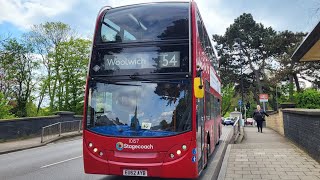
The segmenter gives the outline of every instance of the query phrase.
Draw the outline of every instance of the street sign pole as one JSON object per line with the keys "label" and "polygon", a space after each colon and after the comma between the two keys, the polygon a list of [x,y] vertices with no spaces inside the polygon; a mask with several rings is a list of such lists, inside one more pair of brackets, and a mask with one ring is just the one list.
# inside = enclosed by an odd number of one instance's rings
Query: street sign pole
{"label": "street sign pole", "polygon": [[240,119],[242,119],[242,105],[243,101],[242,100],[238,100],[238,104],[240,107]]}
{"label": "street sign pole", "polygon": [[260,102],[262,102],[263,104],[263,110],[266,111],[266,104],[265,103],[268,102],[268,94],[260,94],[259,97]]}

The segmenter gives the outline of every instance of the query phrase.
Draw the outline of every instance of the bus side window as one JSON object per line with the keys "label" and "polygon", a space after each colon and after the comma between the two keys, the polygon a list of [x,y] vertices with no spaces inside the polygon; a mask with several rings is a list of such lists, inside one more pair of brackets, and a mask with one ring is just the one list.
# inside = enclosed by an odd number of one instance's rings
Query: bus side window
{"label": "bus side window", "polygon": [[215,118],[216,116],[216,112],[215,114],[216,110],[215,112],[216,107],[214,101],[215,99],[213,95],[211,94],[210,95],[211,112],[211,118]]}
{"label": "bus side window", "polygon": [[209,94],[206,90],[205,95],[205,104],[206,114],[206,118],[207,120],[211,119],[211,111],[210,96],[210,92]]}

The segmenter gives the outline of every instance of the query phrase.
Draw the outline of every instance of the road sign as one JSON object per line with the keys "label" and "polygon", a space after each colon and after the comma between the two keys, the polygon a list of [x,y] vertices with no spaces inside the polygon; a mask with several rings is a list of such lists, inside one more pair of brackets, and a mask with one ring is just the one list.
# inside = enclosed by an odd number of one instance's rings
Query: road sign
{"label": "road sign", "polygon": [[241,106],[242,104],[242,100],[238,100],[238,105]]}
{"label": "road sign", "polygon": [[260,102],[268,102],[268,94],[259,94],[259,98]]}

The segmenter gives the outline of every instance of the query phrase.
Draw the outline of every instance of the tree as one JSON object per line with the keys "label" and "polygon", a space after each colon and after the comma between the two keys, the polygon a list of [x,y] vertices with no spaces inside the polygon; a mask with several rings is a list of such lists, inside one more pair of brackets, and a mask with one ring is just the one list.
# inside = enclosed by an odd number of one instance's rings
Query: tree
{"label": "tree", "polygon": [[228,84],[222,87],[222,116],[223,116],[228,112],[230,111],[232,104],[231,102],[234,96],[235,96],[235,92],[234,87],[232,84]]}
{"label": "tree", "polygon": [[2,72],[4,77],[3,80],[10,84],[9,93],[7,93],[7,97],[10,97],[11,101],[15,101],[16,105],[12,110],[14,114],[20,117],[26,117],[27,115],[26,106],[28,101],[30,100],[31,94],[34,89],[35,82],[34,79],[34,71],[37,67],[37,63],[32,54],[33,50],[30,44],[21,42],[19,42],[15,39],[11,39],[3,44],[4,49],[4,53],[1,57],[1,62]]}
{"label": "tree", "polygon": [[5,48],[4,50],[4,45],[6,44],[9,39],[9,37],[7,38],[5,38],[1,36],[0,39],[0,93],[1,93],[5,96],[3,97],[8,97],[8,95],[10,92],[10,82],[7,76],[6,77],[7,71],[7,70],[8,69],[4,68],[4,64],[5,64],[3,60],[6,53]]}
{"label": "tree", "polygon": [[291,59],[291,57],[298,46],[299,46],[303,39],[307,34],[300,32],[294,33],[290,31],[284,31],[278,33],[275,42],[277,45],[278,50],[276,56],[275,54],[275,59],[279,65],[277,66],[279,67],[269,71],[276,75],[270,79],[271,86],[275,88],[278,83],[286,81],[289,81],[288,89],[289,95],[288,101],[293,102],[294,87],[299,92],[303,91],[300,86],[299,77],[309,81],[309,82],[320,85],[318,81],[320,78],[320,62],[308,63],[296,62]]}
{"label": "tree", "polygon": [[[240,69],[242,68],[243,72],[244,83],[245,92],[248,92],[248,89],[253,83],[255,99],[258,104],[258,95],[269,89],[265,84],[267,77],[266,71],[270,66],[272,58],[276,53],[277,48],[274,43],[276,32],[270,27],[264,27],[263,24],[255,22],[251,14],[244,13],[239,17],[227,28],[226,32],[223,36],[215,35],[212,38],[218,43],[216,47],[222,57],[220,66],[221,70],[221,77],[229,77],[229,83],[233,83],[237,82],[241,73]],[[235,44],[239,44],[236,48]],[[236,90],[241,88],[237,87]],[[241,86],[240,82],[239,86]]]}
{"label": "tree", "polygon": [[55,105],[58,110],[62,110],[73,111],[81,115],[83,108],[84,90],[86,73],[88,62],[90,50],[90,46],[91,42],[89,40],[79,39],[73,39],[73,38],[68,41],[59,43],[56,53],[56,60],[59,61],[60,67],[59,69],[60,73],[59,82],[57,86],[58,88],[57,99],[56,97]]}
{"label": "tree", "polygon": [[28,33],[27,36],[31,41],[37,53],[41,55],[42,63],[47,70],[47,74],[42,80],[41,88],[38,106],[38,112],[42,102],[47,92],[50,100],[50,110],[53,111],[58,109],[54,105],[54,104],[56,98],[56,94],[61,93],[59,87],[58,87],[61,82],[61,74],[60,70],[61,62],[57,58],[56,54],[59,44],[63,42],[67,42],[72,36],[72,31],[69,25],[65,24],[61,22],[46,22],[46,23],[33,26],[31,32]]}

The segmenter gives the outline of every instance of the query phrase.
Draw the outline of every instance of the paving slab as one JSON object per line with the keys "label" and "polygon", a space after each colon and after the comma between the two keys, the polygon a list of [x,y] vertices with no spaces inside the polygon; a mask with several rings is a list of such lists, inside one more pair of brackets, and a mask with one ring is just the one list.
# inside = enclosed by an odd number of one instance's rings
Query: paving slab
{"label": "paving slab", "polygon": [[320,164],[309,156],[309,155],[273,130],[266,128],[263,129],[263,133],[257,132],[257,128],[251,127],[244,127],[245,137],[241,144],[229,144],[227,148],[218,179],[220,180],[251,179],[295,179],[302,180],[307,179],[320,180]]}

